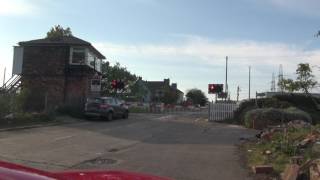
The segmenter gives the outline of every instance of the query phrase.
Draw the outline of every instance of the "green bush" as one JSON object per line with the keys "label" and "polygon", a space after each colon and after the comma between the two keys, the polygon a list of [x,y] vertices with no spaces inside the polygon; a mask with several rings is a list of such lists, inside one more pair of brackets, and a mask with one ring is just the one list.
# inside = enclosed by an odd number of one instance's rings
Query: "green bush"
{"label": "green bush", "polygon": [[12,101],[11,108],[13,112],[20,113],[24,112],[27,106],[28,96],[30,95],[30,91],[26,89],[22,89],[24,90],[21,90],[21,92],[13,96]]}
{"label": "green bush", "polygon": [[[312,99],[308,96],[304,94],[295,94],[291,93],[293,94],[287,94],[277,95],[273,98],[279,99],[277,100],[289,102],[291,104],[301,109],[316,109],[316,106]],[[314,97],[313,99],[317,101],[320,103],[320,99]]]}
{"label": "green bush", "polygon": [[10,108],[10,96],[5,94],[1,94],[3,95],[0,95],[0,119],[9,114],[11,109]]}
{"label": "green bush", "polygon": [[83,118],[84,116],[84,109],[81,107],[74,106],[68,105],[62,105],[64,106],[60,106],[56,109],[56,113],[64,115],[68,115],[72,117],[79,118]]}
{"label": "green bush", "polygon": [[258,99],[257,102],[259,108],[282,108],[280,109],[284,108],[288,108],[292,105],[287,101],[285,101],[275,98],[265,98],[261,99]]}
{"label": "green bush", "polygon": [[303,111],[293,107],[289,107],[291,108],[284,109],[268,108],[256,109],[248,111],[245,115],[245,126],[249,128],[262,129],[268,126],[269,125],[278,125],[282,123],[286,123],[293,120],[303,120],[309,122],[312,120],[311,116],[307,113]]}
{"label": "green bush", "polygon": [[147,113],[148,111],[148,109],[143,107],[129,107],[129,112],[132,113]]}
{"label": "green bush", "polygon": [[16,123],[23,122],[43,122],[50,121],[54,119],[54,116],[52,114],[46,113],[15,113],[14,116],[13,121],[18,122]]}
{"label": "green bush", "polygon": [[238,124],[244,124],[245,122],[245,115],[247,112],[257,108],[287,108],[291,106],[291,104],[285,101],[279,100],[275,98],[260,98],[262,99],[257,99],[257,103],[255,99],[247,100],[240,103],[239,107],[235,112],[235,116],[233,117],[237,118],[234,120],[240,123]]}
{"label": "green bush", "polygon": [[310,97],[303,94],[279,94],[281,95],[277,95],[272,98],[266,98],[258,99],[256,103],[255,99],[254,99],[243,101],[238,108],[235,113],[235,119],[234,121],[238,122],[240,124],[245,124],[245,114],[249,111],[258,108],[273,108],[284,109],[292,106],[302,110],[308,113],[311,117],[314,124],[320,123],[320,112],[317,108],[316,104],[313,102],[315,101],[319,104],[320,104],[320,100],[319,98],[315,98],[311,99]]}
{"label": "green bush", "polygon": [[9,118],[1,119],[0,122],[0,128],[6,128],[20,126],[25,126],[44,123],[53,122],[54,118],[55,117],[50,114],[44,113],[31,113],[17,112],[19,113],[15,113]]}
{"label": "green bush", "polygon": [[309,113],[312,118],[313,123],[315,124],[320,123],[320,111],[318,110],[316,105],[314,101],[316,101],[319,105],[320,103],[320,98],[315,98],[314,96],[311,100],[311,97],[308,96],[303,94],[284,94],[282,95],[278,95],[274,97],[278,99],[278,100],[285,101],[289,102],[289,103],[298,108],[304,111]]}

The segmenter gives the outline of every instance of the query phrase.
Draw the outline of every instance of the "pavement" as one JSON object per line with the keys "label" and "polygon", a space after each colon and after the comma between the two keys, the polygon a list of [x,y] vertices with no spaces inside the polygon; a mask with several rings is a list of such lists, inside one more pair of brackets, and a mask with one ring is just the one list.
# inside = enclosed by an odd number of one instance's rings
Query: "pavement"
{"label": "pavement", "polygon": [[179,180],[208,180],[213,179],[230,180],[249,179],[247,169],[240,159],[239,150],[237,146],[241,137],[246,138],[254,136],[255,132],[239,126],[207,122],[206,114],[185,112],[173,114],[133,114],[127,119],[121,119],[110,121],[93,120],[26,129],[0,132],[0,159],[25,165],[45,170],[56,171],[74,169],[99,169],[132,171],[167,177]]}

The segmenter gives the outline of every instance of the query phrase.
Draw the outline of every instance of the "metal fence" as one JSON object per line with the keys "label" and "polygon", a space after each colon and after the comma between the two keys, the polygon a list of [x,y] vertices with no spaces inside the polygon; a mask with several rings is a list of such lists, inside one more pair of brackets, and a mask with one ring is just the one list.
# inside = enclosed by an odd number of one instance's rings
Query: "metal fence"
{"label": "metal fence", "polygon": [[162,103],[148,104],[150,103],[130,103],[129,107],[129,111],[135,113],[135,112],[142,113],[171,113],[190,112],[198,112],[205,113],[207,112],[207,108],[189,106],[173,105],[168,105],[166,106]]}
{"label": "metal fence", "polygon": [[215,103],[211,102],[213,103],[209,103],[208,111],[209,115],[209,121],[222,121],[228,119],[230,119],[234,117],[234,113],[237,108],[238,108],[238,104],[232,103]]}

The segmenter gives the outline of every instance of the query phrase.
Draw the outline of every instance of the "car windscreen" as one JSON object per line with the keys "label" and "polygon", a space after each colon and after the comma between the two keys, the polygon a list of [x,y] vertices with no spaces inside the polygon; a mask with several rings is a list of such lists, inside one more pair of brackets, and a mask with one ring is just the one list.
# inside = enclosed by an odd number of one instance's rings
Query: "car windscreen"
{"label": "car windscreen", "polygon": [[113,104],[114,100],[113,102],[113,99],[109,98],[105,99],[103,99],[103,103],[106,104]]}
{"label": "car windscreen", "polygon": [[102,103],[102,99],[100,98],[88,98],[87,101],[89,103]]}

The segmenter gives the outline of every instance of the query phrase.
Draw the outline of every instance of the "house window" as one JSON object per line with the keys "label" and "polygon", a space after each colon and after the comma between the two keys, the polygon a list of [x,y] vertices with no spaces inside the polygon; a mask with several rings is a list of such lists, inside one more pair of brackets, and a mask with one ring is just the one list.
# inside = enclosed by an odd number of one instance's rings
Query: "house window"
{"label": "house window", "polygon": [[95,70],[99,72],[101,72],[101,61],[103,60],[96,58],[95,61]]}
{"label": "house window", "polygon": [[97,92],[101,91],[101,80],[99,79],[92,79],[91,82],[91,91],[93,92]]}
{"label": "house window", "polygon": [[84,48],[71,48],[71,64],[83,64],[85,63],[86,55],[86,49]]}
{"label": "house window", "polygon": [[95,55],[93,54],[89,51],[88,54],[87,63],[90,67],[94,68],[95,66]]}

